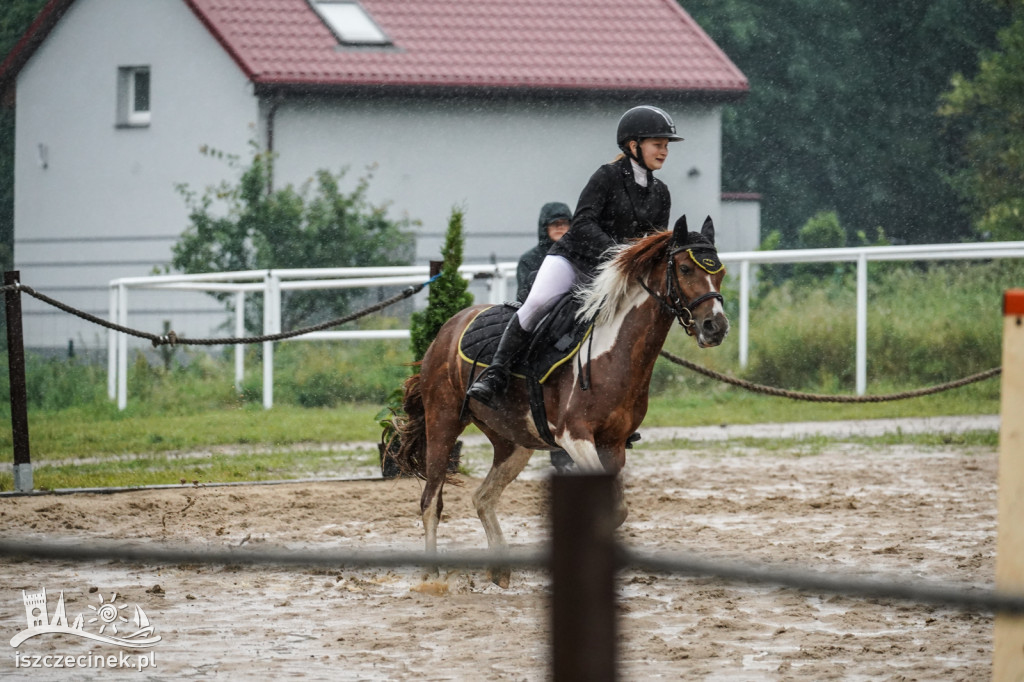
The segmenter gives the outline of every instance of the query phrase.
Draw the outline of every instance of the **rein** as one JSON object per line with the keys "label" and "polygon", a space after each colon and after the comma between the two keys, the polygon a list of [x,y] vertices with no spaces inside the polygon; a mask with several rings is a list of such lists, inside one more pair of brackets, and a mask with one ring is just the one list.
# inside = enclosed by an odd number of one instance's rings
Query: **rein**
{"label": "rein", "polygon": [[693,336],[694,317],[693,312],[696,308],[707,300],[716,299],[724,304],[724,297],[718,291],[711,291],[701,295],[692,300],[688,300],[684,293],[678,279],[673,259],[680,253],[696,246],[707,248],[707,244],[689,244],[672,250],[668,255],[669,264],[666,268],[665,277],[665,294],[661,294],[651,289],[642,279],[638,277],[639,283],[650,296],[657,300],[664,310],[675,317],[688,336]]}

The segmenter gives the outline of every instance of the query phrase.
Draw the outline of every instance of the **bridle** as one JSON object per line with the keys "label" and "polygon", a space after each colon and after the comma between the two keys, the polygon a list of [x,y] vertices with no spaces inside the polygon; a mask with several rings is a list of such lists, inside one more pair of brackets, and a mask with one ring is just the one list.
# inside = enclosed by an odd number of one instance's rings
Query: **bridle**
{"label": "bridle", "polygon": [[706,243],[693,243],[677,247],[668,253],[668,263],[665,273],[665,293],[661,294],[649,288],[642,278],[638,278],[641,285],[661,306],[664,310],[676,318],[680,325],[688,335],[694,336],[693,328],[695,324],[693,311],[707,300],[716,299],[724,304],[724,298],[720,292],[710,291],[690,300],[684,294],[677,275],[674,258],[679,254],[694,248],[708,249],[713,247]]}

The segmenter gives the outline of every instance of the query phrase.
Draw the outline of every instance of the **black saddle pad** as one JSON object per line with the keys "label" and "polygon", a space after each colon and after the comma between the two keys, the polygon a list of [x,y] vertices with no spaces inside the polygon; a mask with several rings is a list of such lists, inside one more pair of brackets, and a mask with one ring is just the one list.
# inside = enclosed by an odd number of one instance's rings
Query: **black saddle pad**
{"label": "black saddle pad", "polygon": [[[543,318],[532,338],[529,349],[522,362],[512,368],[514,374],[536,378],[542,384],[556,369],[574,356],[590,333],[593,325],[589,322],[576,322],[575,315],[580,303],[571,294],[567,294],[555,306],[550,313]],[[468,325],[459,341],[459,352],[464,361],[483,367],[491,362],[501,336],[510,319],[519,307],[506,304],[483,309]]]}

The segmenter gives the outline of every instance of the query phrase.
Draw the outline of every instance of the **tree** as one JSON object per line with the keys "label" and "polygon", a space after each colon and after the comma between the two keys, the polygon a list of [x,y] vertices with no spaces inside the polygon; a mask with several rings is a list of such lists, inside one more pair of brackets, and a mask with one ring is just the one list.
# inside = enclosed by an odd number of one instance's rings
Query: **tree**
{"label": "tree", "polygon": [[[242,168],[238,158],[205,147],[202,153],[226,160],[231,167],[241,171],[236,185],[225,181],[198,194],[186,184],[177,185],[188,206],[190,224],[173,250],[172,267],[186,273],[213,272],[259,269],[406,265],[412,261],[414,242],[409,219],[391,220],[384,206],[372,206],[365,197],[371,177],[362,177],[350,193],[341,192],[339,184],[345,174],[320,170],[298,190],[290,185],[275,191],[266,190],[274,158],[252,142],[252,158],[248,165]],[[354,290],[345,289],[328,292],[289,291],[282,303],[282,331],[346,315]],[[261,301],[252,301],[246,315],[250,329],[259,329]]]}
{"label": "tree", "polygon": [[[420,362],[441,328],[455,313],[473,304],[473,296],[468,290],[467,283],[458,272],[463,260],[463,210],[453,206],[442,251],[443,264],[440,272],[430,285],[427,307],[421,312],[413,313],[410,325],[410,337],[415,362]],[[400,445],[395,421],[408,418],[403,409],[404,387],[400,386],[391,393],[376,419],[383,431],[378,445],[382,475],[386,478],[393,478],[401,474],[394,456]],[[458,469],[461,441],[454,446],[449,462],[449,470],[454,471]]]}
{"label": "tree", "polygon": [[764,196],[762,220],[766,230],[779,230],[783,247],[797,244],[799,228],[818,211],[835,211],[853,241],[857,230],[872,235],[880,227],[893,239],[906,242],[955,241],[971,234],[970,220],[945,181],[961,162],[955,151],[957,144],[934,111],[952,73],[972,67],[979,47],[994,44],[996,29],[1007,20],[1005,11],[970,0],[832,0],[783,0],[766,4],[757,0],[686,0],[681,3],[747,75],[751,90],[745,101],[723,108],[723,186],[732,191],[758,191]]}
{"label": "tree", "polygon": [[998,33],[998,49],[980,54],[980,68],[973,80],[958,73],[952,79],[952,88],[944,94],[940,113],[964,129],[964,153],[970,165],[952,178],[953,185],[975,210],[975,227],[982,234],[1000,240],[1024,240],[1024,7],[1016,3],[1008,3],[1014,10],[1013,22]]}
{"label": "tree", "polygon": [[420,361],[443,324],[460,310],[473,304],[473,299],[466,282],[458,272],[463,260],[463,211],[458,208],[453,208],[446,233],[445,243],[442,251],[443,265],[438,277],[429,287],[427,308],[412,315],[410,330],[412,349],[415,361]]}

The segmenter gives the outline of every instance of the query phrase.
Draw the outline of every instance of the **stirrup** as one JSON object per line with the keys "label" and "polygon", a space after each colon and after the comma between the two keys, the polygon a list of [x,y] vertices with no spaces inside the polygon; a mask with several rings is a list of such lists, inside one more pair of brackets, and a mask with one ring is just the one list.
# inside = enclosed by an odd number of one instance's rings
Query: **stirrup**
{"label": "stirrup", "polygon": [[493,408],[494,400],[506,390],[509,378],[507,369],[495,365],[486,368],[467,390],[467,396],[479,402],[488,407]]}

